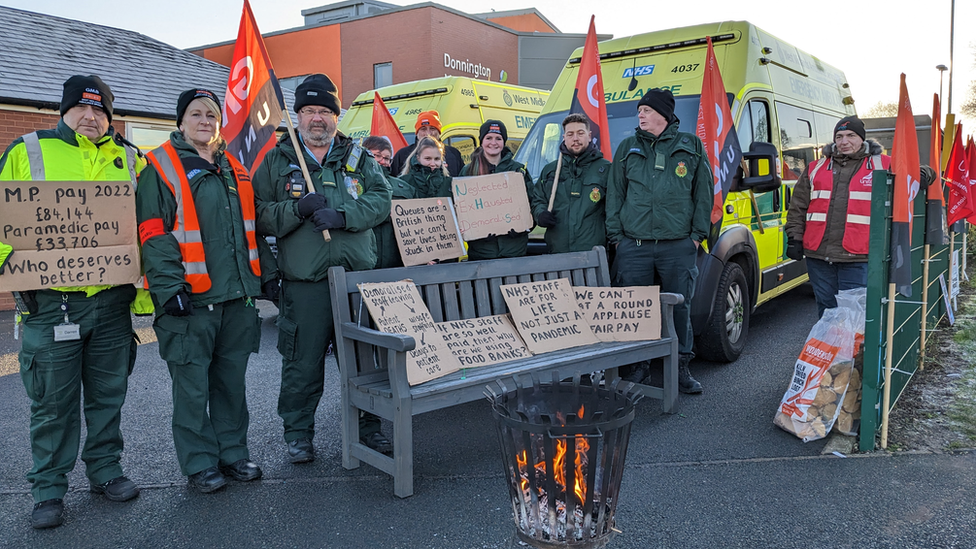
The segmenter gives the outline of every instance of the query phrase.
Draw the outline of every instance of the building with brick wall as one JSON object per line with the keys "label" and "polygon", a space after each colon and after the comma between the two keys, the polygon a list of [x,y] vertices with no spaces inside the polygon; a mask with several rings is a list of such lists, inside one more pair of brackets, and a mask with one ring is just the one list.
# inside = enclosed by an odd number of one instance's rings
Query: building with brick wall
{"label": "building with brick wall", "polygon": [[[564,34],[535,9],[469,14],[431,2],[400,6],[374,0],[348,0],[302,11],[306,22],[302,27],[263,34],[276,73],[283,87],[293,89],[310,73],[328,74],[338,88],[344,110],[360,94],[368,90],[399,83],[444,76],[465,76],[544,89],[551,87],[573,50],[585,43],[585,34]],[[230,65],[234,46],[233,36],[227,42],[190,48],[191,52],[224,65]],[[601,35],[600,39],[609,39],[611,35]]]}
{"label": "building with brick wall", "polygon": [[[0,18],[4,28],[0,36],[0,151],[5,150],[18,137],[36,130],[54,128],[60,119],[59,107],[64,81],[74,74],[97,75],[111,87],[114,95],[112,124],[116,131],[147,151],[165,141],[175,128],[176,101],[181,92],[192,87],[205,87],[223,97],[229,72],[226,67],[135,32],[0,6]],[[14,305],[11,293],[0,293],[0,310],[11,310]]]}

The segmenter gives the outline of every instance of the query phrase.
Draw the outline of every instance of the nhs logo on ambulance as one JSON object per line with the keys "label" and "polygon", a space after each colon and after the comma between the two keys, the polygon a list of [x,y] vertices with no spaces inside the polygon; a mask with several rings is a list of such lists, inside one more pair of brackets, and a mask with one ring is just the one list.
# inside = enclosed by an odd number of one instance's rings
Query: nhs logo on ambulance
{"label": "nhs logo on ambulance", "polygon": [[645,65],[647,66],[634,67],[625,69],[623,73],[622,78],[629,78],[637,76],[644,76],[651,75],[656,65]]}

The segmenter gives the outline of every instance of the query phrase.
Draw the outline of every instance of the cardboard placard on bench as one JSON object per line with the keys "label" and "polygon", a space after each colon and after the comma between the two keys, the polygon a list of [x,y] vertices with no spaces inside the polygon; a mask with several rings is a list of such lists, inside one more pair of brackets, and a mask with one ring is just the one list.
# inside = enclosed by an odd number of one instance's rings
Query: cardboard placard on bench
{"label": "cardboard placard on bench", "polygon": [[515,172],[504,172],[489,175],[453,178],[452,186],[459,227],[465,241],[470,241],[487,237],[489,234],[504,235],[513,229],[517,232],[526,232],[532,230],[533,220],[522,174]]}
{"label": "cardboard placard on bench", "polygon": [[448,347],[459,361],[462,368],[485,366],[526,357],[532,354],[521,339],[508,314],[436,323],[444,338]]}
{"label": "cardboard placard on bench", "polygon": [[591,330],[576,300],[572,285],[569,279],[552,280],[499,286],[503,297],[511,313],[513,321],[527,347],[534,354],[598,343],[600,342]]}
{"label": "cardboard placard on bench", "polygon": [[17,291],[64,286],[79,286],[136,283],[140,277],[140,261],[137,238],[134,189],[128,181],[92,181],[70,182],[46,181],[0,181],[3,197],[0,201],[0,241],[14,247],[14,252],[0,277],[0,291]]}
{"label": "cardboard placard on bench", "polygon": [[416,339],[416,348],[407,352],[407,376],[409,385],[416,385],[456,371],[460,369],[460,363],[449,350],[429,311],[411,279],[396,282],[382,283],[364,283],[357,286],[379,331],[383,332],[410,335]]}
{"label": "cardboard placard on bench", "polygon": [[462,257],[465,253],[461,235],[451,199],[436,197],[424,199],[394,200],[391,207],[391,217],[401,258],[405,266],[426,264],[433,260],[447,260]]}
{"label": "cardboard placard on bench", "polygon": [[660,286],[636,286],[632,287],[573,287],[577,301],[594,334],[602,341],[632,341],[661,339]]}

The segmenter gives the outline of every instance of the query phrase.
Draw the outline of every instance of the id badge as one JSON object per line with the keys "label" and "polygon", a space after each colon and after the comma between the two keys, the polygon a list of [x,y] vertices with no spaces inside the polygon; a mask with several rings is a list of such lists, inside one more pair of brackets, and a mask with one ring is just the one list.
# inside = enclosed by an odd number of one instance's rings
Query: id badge
{"label": "id badge", "polygon": [[80,328],[78,324],[71,323],[67,323],[54,326],[54,341],[56,342],[80,340]]}

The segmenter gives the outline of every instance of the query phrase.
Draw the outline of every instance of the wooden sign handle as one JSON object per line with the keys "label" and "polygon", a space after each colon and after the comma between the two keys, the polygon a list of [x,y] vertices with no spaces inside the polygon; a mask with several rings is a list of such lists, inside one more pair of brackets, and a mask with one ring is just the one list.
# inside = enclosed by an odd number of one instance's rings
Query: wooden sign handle
{"label": "wooden sign handle", "polygon": [[552,212],[554,201],[559,180],[559,176],[561,171],[562,161],[562,155],[561,151],[557,151],[558,157],[554,180],[553,186],[551,191],[547,210]]}
{"label": "wooden sign handle", "polygon": [[[309,192],[316,192],[304,158],[303,149],[300,145],[291,119],[286,109],[285,121],[287,121],[288,131],[294,148]],[[331,242],[331,236],[328,229],[322,232],[325,242]]]}

